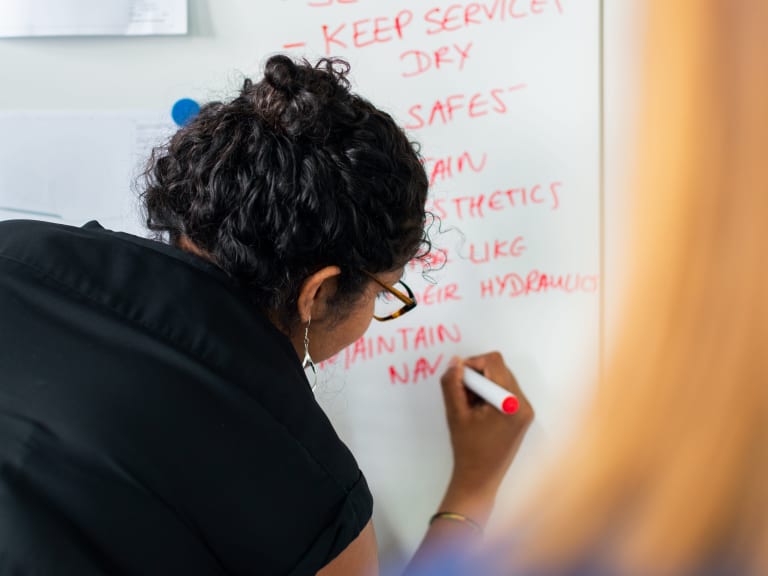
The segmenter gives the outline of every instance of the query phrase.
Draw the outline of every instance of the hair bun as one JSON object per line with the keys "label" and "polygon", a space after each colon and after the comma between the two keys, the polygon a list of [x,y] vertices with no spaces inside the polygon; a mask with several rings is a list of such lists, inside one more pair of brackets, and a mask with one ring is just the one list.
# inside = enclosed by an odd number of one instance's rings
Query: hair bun
{"label": "hair bun", "polygon": [[359,107],[349,107],[350,97],[348,76],[349,64],[342,60],[323,58],[313,65],[307,60],[297,62],[285,55],[274,55],[269,58],[264,67],[264,78],[256,85],[245,83],[241,93],[252,105],[266,124],[275,130],[296,137],[300,135],[308,138],[325,139],[333,132],[334,127],[360,121],[359,115],[367,113]]}
{"label": "hair bun", "polygon": [[299,70],[296,64],[288,57],[284,55],[276,55],[269,58],[266,64],[264,73],[265,79],[270,86],[276,90],[292,95],[297,89]]}

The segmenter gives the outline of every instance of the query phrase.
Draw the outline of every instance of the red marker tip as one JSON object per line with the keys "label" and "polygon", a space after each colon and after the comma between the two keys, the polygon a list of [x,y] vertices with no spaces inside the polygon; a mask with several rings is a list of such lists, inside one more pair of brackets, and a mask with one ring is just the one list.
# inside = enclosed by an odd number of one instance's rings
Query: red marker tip
{"label": "red marker tip", "polygon": [[501,407],[503,412],[507,414],[512,414],[516,413],[519,408],[519,400],[514,396],[508,396],[503,402]]}

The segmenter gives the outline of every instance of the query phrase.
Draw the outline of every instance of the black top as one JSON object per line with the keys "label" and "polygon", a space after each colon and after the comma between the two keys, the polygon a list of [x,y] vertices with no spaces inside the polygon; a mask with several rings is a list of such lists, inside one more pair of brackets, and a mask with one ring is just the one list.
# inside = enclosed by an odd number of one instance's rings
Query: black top
{"label": "black top", "polygon": [[291,342],[257,311],[237,284],[214,265],[174,247],[107,230],[93,222],[80,229],[42,222],[0,221],[0,574],[143,574],[313,574],[337,555],[360,533],[372,515],[372,499],[364,478],[314,398]]}

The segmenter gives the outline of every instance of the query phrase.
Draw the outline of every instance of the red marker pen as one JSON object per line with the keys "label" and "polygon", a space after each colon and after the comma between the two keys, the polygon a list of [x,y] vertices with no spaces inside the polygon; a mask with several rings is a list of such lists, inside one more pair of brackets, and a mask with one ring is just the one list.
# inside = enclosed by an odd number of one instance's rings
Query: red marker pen
{"label": "red marker pen", "polygon": [[472,369],[465,367],[463,379],[465,386],[504,414],[513,414],[519,409],[519,401],[513,393],[490,380]]}

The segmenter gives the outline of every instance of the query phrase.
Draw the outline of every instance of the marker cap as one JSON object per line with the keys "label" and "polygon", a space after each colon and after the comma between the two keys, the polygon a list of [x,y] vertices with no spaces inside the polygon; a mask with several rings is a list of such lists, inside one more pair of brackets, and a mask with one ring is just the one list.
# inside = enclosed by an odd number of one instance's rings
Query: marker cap
{"label": "marker cap", "polygon": [[519,400],[514,396],[508,396],[502,403],[501,407],[503,412],[507,414],[512,414],[516,413],[519,408]]}

